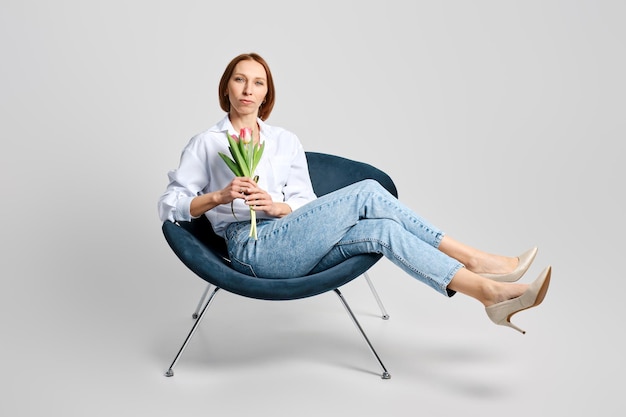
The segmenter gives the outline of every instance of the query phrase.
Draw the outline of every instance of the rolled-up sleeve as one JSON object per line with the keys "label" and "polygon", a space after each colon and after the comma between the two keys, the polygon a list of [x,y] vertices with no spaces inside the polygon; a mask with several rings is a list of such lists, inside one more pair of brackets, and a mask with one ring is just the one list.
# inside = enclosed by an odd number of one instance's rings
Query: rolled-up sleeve
{"label": "rolled-up sleeve", "polygon": [[205,188],[209,181],[206,164],[202,162],[194,149],[193,141],[182,151],[179,167],[175,170],[170,171],[168,174],[169,183],[165,191],[158,200],[158,210],[161,221],[169,220],[172,221],[188,221],[192,219],[190,212],[191,201]]}

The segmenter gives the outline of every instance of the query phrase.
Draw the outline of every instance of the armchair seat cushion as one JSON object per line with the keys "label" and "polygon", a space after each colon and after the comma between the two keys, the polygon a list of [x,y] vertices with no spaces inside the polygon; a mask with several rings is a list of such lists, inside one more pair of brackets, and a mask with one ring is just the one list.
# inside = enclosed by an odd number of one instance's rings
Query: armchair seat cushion
{"label": "armchair seat cushion", "polygon": [[280,279],[271,279],[246,275],[231,268],[228,262],[218,251],[210,249],[197,239],[192,233],[172,222],[166,221],[163,225],[163,231],[167,241],[183,263],[198,276],[210,283],[227,291],[246,297],[269,300],[286,300],[303,298],[313,296],[339,287],[365,272],[380,259],[381,255],[377,254],[370,254],[355,256],[328,270],[310,275]]}

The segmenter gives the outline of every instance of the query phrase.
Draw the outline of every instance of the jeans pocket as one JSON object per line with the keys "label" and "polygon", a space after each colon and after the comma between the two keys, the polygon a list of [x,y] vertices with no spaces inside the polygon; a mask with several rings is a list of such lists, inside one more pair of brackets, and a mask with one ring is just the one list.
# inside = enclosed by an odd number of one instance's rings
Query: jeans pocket
{"label": "jeans pocket", "polygon": [[240,261],[236,258],[232,256],[231,257],[231,267],[237,271],[246,275],[256,277],[254,270],[251,265]]}

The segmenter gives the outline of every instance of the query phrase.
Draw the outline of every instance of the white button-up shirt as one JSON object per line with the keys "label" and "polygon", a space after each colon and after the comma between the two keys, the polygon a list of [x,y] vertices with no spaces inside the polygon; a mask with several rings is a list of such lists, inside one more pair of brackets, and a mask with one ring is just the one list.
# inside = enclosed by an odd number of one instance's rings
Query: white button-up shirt
{"label": "white button-up shirt", "polygon": [[[192,199],[199,195],[221,190],[227,186],[235,176],[218,154],[220,152],[230,157],[226,132],[237,135],[227,115],[220,122],[206,131],[192,137],[182,152],[178,168],[168,173],[169,184],[157,203],[160,220],[183,221],[191,221],[190,206]],[[267,125],[259,118],[260,140],[265,142],[265,149],[255,172],[259,177],[258,186],[268,192],[274,201],[287,203],[293,211],[316,198],[311,183],[304,149],[296,135],[282,128]],[[237,219],[232,214],[230,204],[220,205],[205,213],[217,234],[223,236],[224,230],[229,223],[250,219],[249,208],[241,199],[236,199],[233,206]],[[257,218],[270,218],[264,212],[258,211]]]}

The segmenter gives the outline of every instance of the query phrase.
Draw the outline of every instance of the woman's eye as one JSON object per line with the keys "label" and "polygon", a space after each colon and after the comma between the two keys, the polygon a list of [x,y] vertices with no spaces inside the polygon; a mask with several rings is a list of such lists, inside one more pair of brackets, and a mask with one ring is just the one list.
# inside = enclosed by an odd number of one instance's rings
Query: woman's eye
{"label": "woman's eye", "polygon": [[262,86],[265,84],[261,81],[257,81],[256,84],[260,86]]}
{"label": "woman's eye", "polygon": [[244,81],[243,77],[235,77],[235,81],[237,82],[241,82]]}

